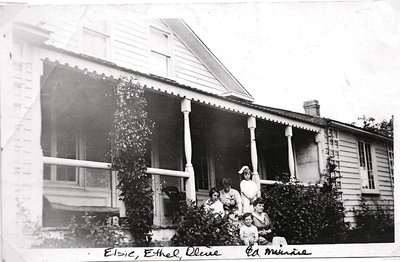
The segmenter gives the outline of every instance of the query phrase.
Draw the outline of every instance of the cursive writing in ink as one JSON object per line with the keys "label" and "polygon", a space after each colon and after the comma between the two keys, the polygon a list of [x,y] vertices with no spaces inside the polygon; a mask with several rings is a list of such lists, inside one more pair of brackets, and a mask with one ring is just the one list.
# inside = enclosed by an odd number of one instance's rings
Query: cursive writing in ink
{"label": "cursive writing in ink", "polygon": [[259,254],[259,249],[257,248],[258,249],[253,249],[253,247],[252,246],[248,246],[246,249],[246,253],[248,257],[253,257],[257,256],[257,257],[261,256]]}
{"label": "cursive writing in ink", "polygon": [[187,248],[186,253],[187,256],[208,256],[206,257],[213,256],[220,256],[223,254],[220,254],[218,250],[213,250],[210,248],[209,248],[205,250],[198,247],[195,247],[191,246]]}
{"label": "cursive writing in ink", "polygon": [[120,250],[116,248],[106,248],[104,251],[104,257],[108,257],[112,256],[119,257],[134,257],[135,255],[135,251],[128,251]]}
{"label": "cursive writing in ink", "polygon": [[155,249],[151,248],[149,249],[145,249],[144,252],[144,257],[154,257],[173,258],[177,258],[181,259],[181,256],[179,256],[179,249],[176,249],[171,252],[164,251],[164,249],[162,248]]}
{"label": "cursive writing in ink", "polygon": [[283,249],[278,249],[266,248],[265,253],[265,255],[310,255],[313,253],[307,253],[307,249],[306,251],[305,249],[301,251],[294,248],[293,249],[291,252],[282,250]]}

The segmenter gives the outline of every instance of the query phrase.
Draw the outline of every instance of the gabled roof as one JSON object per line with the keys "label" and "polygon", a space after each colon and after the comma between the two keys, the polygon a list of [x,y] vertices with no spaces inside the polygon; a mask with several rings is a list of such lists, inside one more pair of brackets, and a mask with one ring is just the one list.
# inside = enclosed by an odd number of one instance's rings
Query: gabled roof
{"label": "gabled roof", "polygon": [[[62,53],[80,57],[84,59],[116,68],[120,68],[124,71],[131,71],[137,75],[141,75],[187,89],[213,97],[217,97],[246,107],[255,109],[270,113],[278,116],[322,127],[329,125],[334,127],[354,133],[376,138],[387,141],[393,141],[393,138],[355,126],[330,119],[282,109],[265,106],[252,103],[253,99],[250,94],[225,67],[212,53],[190,28],[180,19],[163,19],[173,30],[177,32],[183,41],[192,49],[195,54],[199,55],[203,62],[229,90],[228,94],[222,97],[193,87],[180,84],[173,80],[142,73],[137,71],[127,69],[110,62],[83,54],[79,54],[63,49],[52,46],[46,45],[47,48],[56,50]],[[43,39],[48,38],[49,31],[41,29],[37,27],[22,23],[15,23],[14,27],[26,30],[36,30],[39,34],[41,38],[38,44],[43,43]]]}
{"label": "gabled roof", "polygon": [[254,101],[254,99],[251,95],[240,83],[228,70],[208,48],[201,40],[185,22],[181,19],[171,18],[166,19],[162,19],[172,30],[176,32],[179,38],[189,49],[193,51],[203,63],[214,75],[224,86],[229,91],[222,96],[235,98],[247,101]]}

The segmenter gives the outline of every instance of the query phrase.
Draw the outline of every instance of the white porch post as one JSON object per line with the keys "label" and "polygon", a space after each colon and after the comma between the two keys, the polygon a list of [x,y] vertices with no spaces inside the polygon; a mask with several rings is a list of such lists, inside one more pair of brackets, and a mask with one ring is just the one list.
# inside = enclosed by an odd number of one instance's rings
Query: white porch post
{"label": "white porch post", "polygon": [[186,192],[186,199],[195,201],[196,199],[195,180],[194,175],[194,171],[192,163],[192,149],[190,129],[189,114],[191,111],[191,102],[188,98],[184,98],[181,103],[181,110],[184,116],[184,145],[186,161],[185,170],[187,172],[189,172],[189,178],[187,178],[185,182]]}
{"label": "white porch post", "polygon": [[258,172],[258,160],[256,142],[255,137],[256,119],[254,116],[250,116],[247,123],[250,130],[250,135],[251,155],[251,159],[253,170],[253,176],[252,180],[258,185],[258,191],[257,196],[260,197],[261,195],[260,184],[260,180]]}
{"label": "white porch post", "polygon": [[318,157],[319,168],[320,176],[323,172],[324,167],[323,156],[323,144],[322,146],[323,139],[323,135],[321,130],[320,132],[315,135],[315,142],[317,143]]}
{"label": "white porch post", "polygon": [[294,155],[291,138],[293,134],[292,131],[292,127],[290,126],[286,126],[285,131],[285,136],[287,137],[288,141],[288,159],[290,176],[290,180],[293,181],[295,178],[295,174],[294,169],[295,171],[294,159]]}

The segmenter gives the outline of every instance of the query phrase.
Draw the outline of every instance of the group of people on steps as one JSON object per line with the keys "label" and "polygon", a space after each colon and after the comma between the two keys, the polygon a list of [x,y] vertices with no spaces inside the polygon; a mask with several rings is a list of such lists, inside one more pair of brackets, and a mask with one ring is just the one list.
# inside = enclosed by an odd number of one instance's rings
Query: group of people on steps
{"label": "group of people on steps", "polygon": [[266,245],[271,244],[272,240],[272,236],[271,232],[272,224],[268,214],[264,212],[264,204],[262,198],[257,198],[258,186],[252,179],[252,172],[248,166],[243,166],[238,173],[242,176],[242,180],[240,184],[240,193],[231,187],[231,180],[228,178],[223,178],[222,183],[223,189],[219,191],[215,188],[212,188],[209,193],[210,198],[205,201],[204,208],[216,214],[227,215],[233,223],[237,223],[240,227],[239,231],[240,239],[244,245],[255,245],[253,244]]}

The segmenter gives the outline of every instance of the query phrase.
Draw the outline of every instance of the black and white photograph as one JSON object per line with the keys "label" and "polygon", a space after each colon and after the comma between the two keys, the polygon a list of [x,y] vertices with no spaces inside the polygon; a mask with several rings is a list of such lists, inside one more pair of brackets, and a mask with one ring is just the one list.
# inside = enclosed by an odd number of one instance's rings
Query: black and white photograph
{"label": "black and white photograph", "polygon": [[283,1],[242,1],[158,2],[154,1],[102,3],[69,2],[0,2],[0,242],[1,261],[168,261],[276,259],[311,259],[330,258],[343,259],[376,258],[394,260],[400,259],[398,222],[398,168],[397,120],[400,98],[400,1]]}

